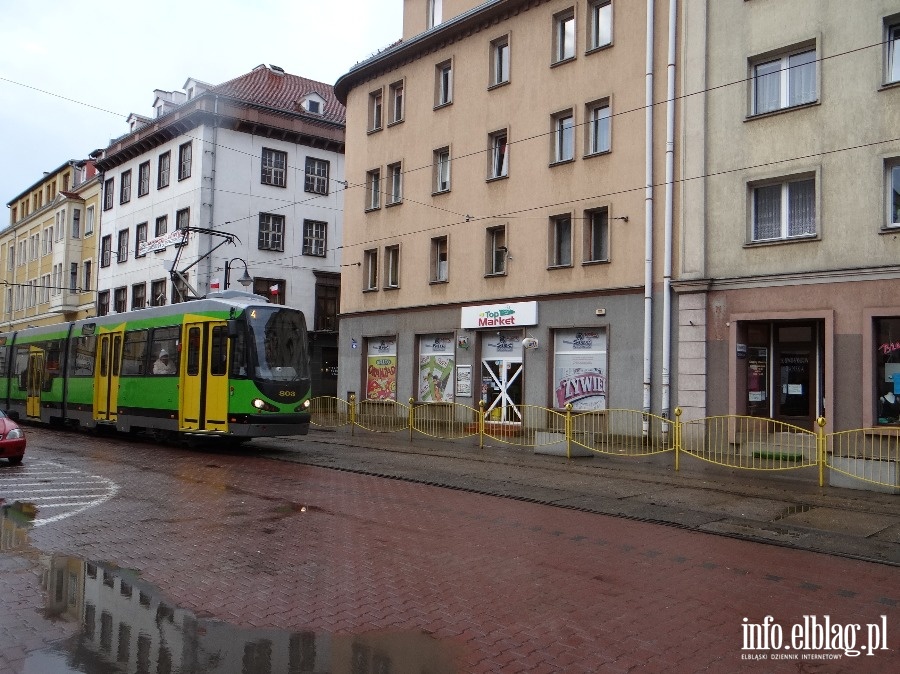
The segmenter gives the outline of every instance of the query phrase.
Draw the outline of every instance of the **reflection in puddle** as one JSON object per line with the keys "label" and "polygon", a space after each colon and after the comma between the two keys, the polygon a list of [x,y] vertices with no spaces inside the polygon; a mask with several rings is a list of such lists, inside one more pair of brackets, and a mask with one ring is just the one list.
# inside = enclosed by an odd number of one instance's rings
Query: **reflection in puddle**
{"label": "reflection in puddle", "polygon": [[[309,631],[291,632],[274,629],[243,629],[215,619],[200,617],[165,600],[156,588],[141,580],[137,573],[108,564],[88,562],[70,555],[39,555],[41,586],[45,594],[45,619],[69,622],[81,628],[75,636],[42,650],[27,653],[24,674],[70,673],[97,674],[297,674],[305,673],[390,674],[450,674],[455,671],[453,650],[426,633],[371,633],[343,636]],[[28,518],[22,519],[22,511],[4,505],[2,519],[5,551],[27,545]]]}
{"label": "reflection in puddle", "polygon": [[812,510],[812,506],[805,504],[800,504],[788,507],[777,516],[775,517],[773,521],[784,519],[793,515],[807,512]]}
{"label": "reflection in puddle", "polygon": [[0,551],[6,551],[21,548],[27,543],[28,529],[36,516],[37,510],[36,506],[31,503],[17,501],[11,504],[3,504],[0,508],[0,542]]}

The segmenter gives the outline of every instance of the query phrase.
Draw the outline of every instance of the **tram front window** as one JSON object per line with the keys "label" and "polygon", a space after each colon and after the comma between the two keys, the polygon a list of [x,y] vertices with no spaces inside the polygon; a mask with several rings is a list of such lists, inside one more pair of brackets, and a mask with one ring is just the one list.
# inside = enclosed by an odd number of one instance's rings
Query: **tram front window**
{"label": "tram front window", "polygon": [[302,312],[294,309],[281,309],[273,307],[258,307],[247,310],[248,325],[250,330],[250,348],[254,353],[253,364],[254,378],[258,379],[281,382],[296,382],[309,378],[309,368],[305,320]]}

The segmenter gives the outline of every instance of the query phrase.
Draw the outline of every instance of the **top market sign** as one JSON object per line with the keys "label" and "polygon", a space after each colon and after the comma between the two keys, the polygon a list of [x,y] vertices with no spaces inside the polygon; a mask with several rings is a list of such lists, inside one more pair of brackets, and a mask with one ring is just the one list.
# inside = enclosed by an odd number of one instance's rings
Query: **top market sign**
{"label": "top market sign", "polygon": [[513,327],[537,324],[537,302],[523,302],[517,303],[461,307],[461,328],[468,329],[503,327]]}

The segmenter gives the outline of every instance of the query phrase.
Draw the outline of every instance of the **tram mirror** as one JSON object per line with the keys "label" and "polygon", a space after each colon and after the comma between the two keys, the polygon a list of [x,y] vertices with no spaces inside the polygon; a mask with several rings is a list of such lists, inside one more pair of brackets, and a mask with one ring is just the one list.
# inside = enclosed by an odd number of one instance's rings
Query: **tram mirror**
{"label": "tram mirror", "polygon": [[226,321],[227,325],[227,334],[229,338],[235,338],[239,335],[238,326],[238,321],[231,319]]}

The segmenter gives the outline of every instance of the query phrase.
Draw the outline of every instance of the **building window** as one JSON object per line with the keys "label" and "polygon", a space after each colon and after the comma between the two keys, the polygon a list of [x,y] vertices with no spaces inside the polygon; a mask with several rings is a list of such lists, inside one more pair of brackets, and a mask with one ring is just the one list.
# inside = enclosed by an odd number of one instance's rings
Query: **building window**
{"label": "building window", "polygon": [[148,230],[148,222],[137,224],[136,229],[135,252],[134,251],[135,258],[143,257],[146,253],[141,253],[142,244],[145,244],[147,240]]}
{"label": "building window", "polygon": [[567,267],[572,265],[572,238],[571,215],[562,215],[551,218],[550,223],[551,244],[550,249],[550,267]]}
{"label": "building window", "polygon": [[[186,230],[189,226],[190,208],[186,208],[176,211],[176,219],[175,226],[176,230]],[[182,242],[183,243],[187,236],[185,236]]]}
{"label": "building window", "polygon": [[322,257],[326,255],[326,245],[327,223],[322,221],[304,220],[303,225],[303,254]]}
{"label": "building window", "polygon": [[117,262],[120,263],[127,261],[128,257],[129,234],[129,230],[125,229],[118,232]]}
{"label": "building window", "polygon": [[132,285],[132,310],[145,308],[146,304],[146,283]]}
{"label": "building window", "polygon": [[110,295],[109,291],[101,291],[98,293],[97,308],[97,316],[104,316],[109,314],[110,302]]}
{"label": "building window", "polygon": [[455,347],[453,333],[421,335],[418,339],[418,400],[423,403],[450,402],[454,400]]}
{"label": "building window", "polygon": [[499,178],[508,176],[508,162],[509,158],[508,139],[507,130],[502,130],[490,134],[489,139],[489,144],[490,150],[489,157],[490,163],[488,173],[489,179]]}
{"label": "building window", "polygon": [[263,148],[261,162],[261,180],[262,184],[284,187],[286,186],[287,153],[267,148]]}
{"label": "building window", "polygon": [[93,233],[94,219],[94,206],[89,206],[86,210],[86,216],[84,230],[84,236],[87,237]]}
{"label": "building window", "polygon": [[151,287],[150,306],[162,306],[166,304],[166,279],[159,279],[151,282]]}
{"label": "building window", "polygon": [[450,191],[450,151],[448,146],[434,151],[433,163],[434,169],[434,192],[438,193]]}
{"label": "building window", "polygon": [[385,246],[385,277],[384,282],[386,288],[399,288],[399,269],[400,245]]}
{"label": "building window", "polygon": [[612,34],[612,3],[608,0],[603,0],[591,3],[590,8],[589,44],[591,50],[600,48],[611,44]]}
{"label": "building window", "polygon": [[568,110],[557,114],[553,118],[553,163],[558,163],[574,160],[574,138],[575,132],[572,111]]}
{"label": "building window", "polygon": [[888,25],[886,38],[887,46],[887,68],[886,66],[887,83],[893,83],[900,82],[900,24]]}
{"label": "building window", "polygon": [[448,281],[448,236],[436,237],[431,239],[431,282],[439,283]]}
{"label": "building window", "polygon": [[367,172],[366,189],[366,204],[367,210],[380,209],[381,201],[380,169],[376,169]]}
{"label": "building window", "polygon": [[426,18],[427,28],[430,29],[438,25],[442,22],[442,0],[427,0],[427,16]]}
{"label": "building window", "polygon": [[101,267],[106,267],[110,266],[111,250],[111,235],[107,235],[101,238]]}
{"label": "building window", "polygon": [[583,262],[609,261],[609,240],[608,213],[607,208],[584,212],[584,236],[583,249],[585,254]]}
{"label": "building window", "polygon": [[171,156],[169,150],[159,156],[158,163],[158,183],[157,188],[161,189],[168,186],[170,181],[170,160]]}
{"label": "building window", "polygon": [[588,147],[588,154],[597,154],[611,151],[611,123],[610,109],[608,99],[587,105],[587,111],[589,122]]}
{"label": "building window", "polygon": [[510,78],[510,52],[509,37],[508,35],[491,42],[491,69],[490,86],[496,86],[508,83]]}
{"label": "building window", "polygon": [[104,184],[104,211],[113,209],[114,178],[108,178]]}
{"label": "building window", "polygon": [[123,313],[127,311],[127,287],[119,287],[114,290],[114,311],[117,313]]}
{"label": "building window", "polygon": [[435,107],[447,105],[452,102],[452,88],[453,84],[452,71],[452,61],[446,61],[436,65]]}
{"label": "building window", "polygon": [[[69,291],[73,293],[77,291],[78,287],[78,280],[79,264],[76,262],[70,264],[70,268]],[[55,290],[54,294],[59,294],[55,287],[54,290]]]}
{"label": "building window", "polygon": [[501,275],[506,273],[506,263],[508,255],[505,226],[488,228],[487,233],[487,251],[488,255],[487,266],[487,275]]}
{"label": "building window", "polygon": [[378,254],[376,249],[364,251],[364,290],[369,291],[377,290],[378,286]]}
{"label": "building window", "polygon": [[873,317],[874,355],[874,382],[875,418],[877,425],[900,425],[900,393],[896,393],[900,388],[900,351],[897,347],[900,342],[900,317]]}
{"label": "building window", "polygon": [[380,89],[369,94],[369,131],[376,131],[382,129],[383,119],[383,91]]}
{"label": "building window", "polygon": [[259,278],[261,277],[254,278],[253,293],[267,298],[271,304],[285,305],[286,281],[283,279]]}
{"label": "building window", "polygon": [[92,260],[87,260],[83,262],[82,285],[81,289],[83,293],[92,289]]}
{"label": "building window", "polygon": [[121,174],[120,185],[120,203],[124,204],[129,202],[131,198],[131,183],[132,173],[130,169]]}
{"label": "building window", "polygon": [[888,214],[887,221],[888,226],[895,227],[900,226],[900,159],[895,159],[892,163],[888,164],[887,169]]}
{"label": "building window", "polygon": [[404,81],[399,81],[390,85],[390,123],[393,124],[403,121],[404,115]]}
{"label": "building window", "polygon": [[174,280],[172,286],[171,299],[171,303],[174,304],[182,302],[189,298],[188,279],[188,273],[183,273],[181,278]]}
{"label": "building window", "polygon": [[329,193],[329,162],[327,161],[307,156],[305,164],[305,191],[311,193],[326,195]]}
{"label": "building window", "polygon": [[178,181],[189,178],[191,176],[192,152],[192,143],[188,142],[179,146]]}
{"label": "building window", "polygon": [[315,272],[315,304],[314,327],[315,331],[336,331],[338,327],[338,318],[340,298],[340,274],[324,272]]}
{"label": "building window", "polygon": [[570,8],[554,16],[554,61],[558,63],[575,58],[575,19],[574,8]]}
{"label": "building window", "polygon": [[155,238],[167,233],[167,216],[165,215],[157,218],[155,224]]}
{"label": "building window", "polygon": [[789,54],[754,64],[752,69],[753,89],[753,114],[760,114],[813,102],[817,99],[816,68],[816,53],[814,49]]}
{"label": "building window", "polygon": [[150,176],[150,161],[139,164],[139,176],[138,197],[146,196],[149,192]]}
{"label": "building window", "polygon": [[80,238],[81,232],[81,213],[80,209],[73,209],[72,232],[72,238],[76,239]]}
{"label": "building window", "polygon": [[802,178],[778,183],[761,185],[753,187],[753,241],[764,241],[814,236],[816,232],[815,178]]}
{"label": "building window", "polygon": [[596,328],[571,328],[554,331],[553,368],[553,408],[565,410],[570,403],[576,411],[597,411],[606,409],[607,377],[607,343],[605,330]]}
{"label": "building window", "polygon": [[395,336],[385,336],[367,338],[366,353],[366,400],[388,400],[397,401],[397,341]]}
{"label": "building window", "polygon": [[389,198],[387,204],[392,205],[402,202],[402,166],[400,162],[388,165],[387,169],[390,182],[390,187]]}
{"label": "building window", "polygon": [[266,213],[260,213],[259,218],[259,226],[258,247],[260,250],[283,251],[283,239],[285,216]]}

